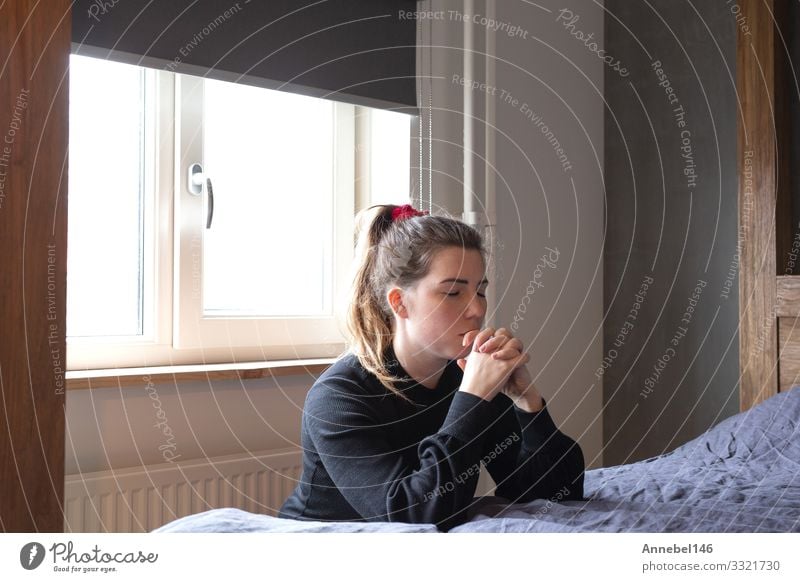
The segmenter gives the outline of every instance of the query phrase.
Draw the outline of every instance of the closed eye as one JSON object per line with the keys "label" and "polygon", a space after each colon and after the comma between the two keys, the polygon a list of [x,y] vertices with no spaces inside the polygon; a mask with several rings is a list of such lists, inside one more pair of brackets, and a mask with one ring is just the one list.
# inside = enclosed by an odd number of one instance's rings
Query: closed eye
{"label": "closed eye", "polygon": [[[446,295],[451,296],[456,296],[460,294],[460,292],[456,292],[454,293],[445,293]],[[487,296],[484,294],[479,293],[477,294],[480,298],[481,297],[485,298]]]}

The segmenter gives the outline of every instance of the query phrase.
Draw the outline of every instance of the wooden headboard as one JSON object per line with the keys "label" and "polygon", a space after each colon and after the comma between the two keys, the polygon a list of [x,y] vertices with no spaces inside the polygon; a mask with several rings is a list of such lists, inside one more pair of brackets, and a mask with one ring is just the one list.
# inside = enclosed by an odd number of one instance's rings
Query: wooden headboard
{"label": "wooden headboard", "polygon": [[788,0],[746,0],[740,3],[747,28],[738,25],[737,42],[737,88],[739,108],[738,133],[739,210],[740,374],[740,409],[744,410],[800,382],[800,329],[796,329],[800,316],[800,239],[792,236],[792,200],[790,188],[790,118],[788,97],[795,87],[787,56],[791,29]]}

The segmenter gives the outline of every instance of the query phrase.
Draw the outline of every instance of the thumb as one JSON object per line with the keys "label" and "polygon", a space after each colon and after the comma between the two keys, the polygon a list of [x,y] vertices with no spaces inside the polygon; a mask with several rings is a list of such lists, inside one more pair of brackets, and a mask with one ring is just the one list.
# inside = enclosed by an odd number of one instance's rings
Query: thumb
{"label": "thumb", "polygon": [[462,345],[465,345],[472,344],[477,335],[480,330],[471,330],[464,334],[464,337],[462,341]]}
{"label": "thumb", "polygon": [[457,360],[457,364],[463,372],[464,368],[465,370],[466,363],[466,359],[464,358],[462,358]]}

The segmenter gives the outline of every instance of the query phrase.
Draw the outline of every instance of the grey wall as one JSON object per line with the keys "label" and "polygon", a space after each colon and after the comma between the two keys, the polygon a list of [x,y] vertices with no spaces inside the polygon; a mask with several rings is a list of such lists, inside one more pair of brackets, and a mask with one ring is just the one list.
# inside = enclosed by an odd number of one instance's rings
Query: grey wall
{"label": "grey wall", "polygon": [[[605,143],[606,231],[604,271],[604,369],[600,370],[604,383],[604,456],[606,465],[630,462],[671,450],[738,411],[738,294],[736,140],[735,49],[736,21],[730,5],[724,1],[697,2],[606,0],[607,53],[622,62],[630,73],[626,78],[608,68],[605,73]],[[659,78],[653,63],[659,60],[677,102],[670,103],[664,78]],[[681,106],[686,114],[682,119],[675,110]],[[698,284],[701,292],[692,299]]]}
{"label": "grey wall", "polygon": [[[471,92],[475,102],[475,209],[483,212],[484,180],[487,173],[496,186],[496,220],[494,252],[496,307],[487,315],[486,324],[510,329],[532,354],[528,367],[557,425],[581,444],[588,467],[602,466],[602,385],[593,375],[602,357],[603,103],[603,62],[556,21],[562,3],[552,0],[537,2],[495,0],[496,39],[495,81]],[[461,0],[433,0],[420,6],[443,15],[432,20],[431,58],[433,138],[432,174],[433,209],[445,209],[460,217],[464,196],[463,87],[457,82],[463,75],[463,22],[456,14],[467,12],[479,20],[474,26],[477,79],[485,80],[485,26],[479,23],[487,14],[486,4],[477,0],[469,11]],[[576,0],[572,8],[581,15],[581,25],[603,43],[603,6],[591,0]],[[493,99],[496,111],[494,124],[495,168],[487,168],[483,160],[486,151],[484,103]],[[542,255],[550,256],[549,246],[559,256],[552,266],[540,266]],[[563,166],[551,140],[558,140],[570,164]],[[528,293],[532,280],[542,285]]]}
{"label": "grey wall", "polygon": [[[557,20],[564,4],[553,0],[533,3],[497,1],[497,20],[523,30],[523,35],[497,34],[496,148],[497,266],[497,327],[506,326],[530,348],[531,361],[528,365],[556,423],[581,445],[588,468],[604,466],[602,434],[602,383],[593,376],[602,357],[603,191],[603,62]],[[570,3],[573,14],[579,15],[578,27],[603,47],[603,6],[590,0],[577,0]]]}

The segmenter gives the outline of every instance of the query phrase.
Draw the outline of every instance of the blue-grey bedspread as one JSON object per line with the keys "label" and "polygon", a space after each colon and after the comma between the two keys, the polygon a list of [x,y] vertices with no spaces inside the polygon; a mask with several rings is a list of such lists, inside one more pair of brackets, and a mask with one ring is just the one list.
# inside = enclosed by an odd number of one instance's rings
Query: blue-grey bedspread
{"label": "blue-grey bedspread", "polygon": [[[449,532],[800,532],[800,386],[779,394],[745,412],[726,419],[702,435],[668,453],[635,463],[586,471],[583,501],[560,502],[556,499],[510,504],[493,497],[481,498],[472,511],[470,520]],[[439,529],[429,524],[344,522],[314,522],[283,519],[226,508],[184,517],[157,528],[154,532],[398,532],[437,533]]]}

